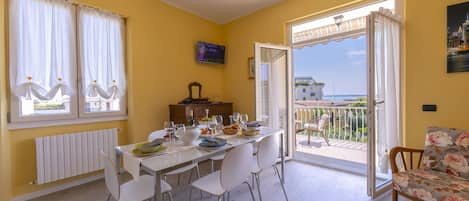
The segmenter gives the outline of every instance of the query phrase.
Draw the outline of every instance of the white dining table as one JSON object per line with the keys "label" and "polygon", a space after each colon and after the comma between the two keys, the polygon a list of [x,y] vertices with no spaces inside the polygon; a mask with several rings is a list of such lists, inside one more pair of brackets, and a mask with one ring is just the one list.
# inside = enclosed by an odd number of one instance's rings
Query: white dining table
{"label": "white dining table", "polygon": [[[187,165],[193,163],[204,161],[216,155],[223,153],[232,148],[244,144],[257,142],[268,136],[275,135],[279,135],[280,141],[280,155],[279,153],[281,168],[281,181],[283,184],[285,180],[284,176],[285,161],[284,138],[284,130],[261,127],[259,136],[250,137],[239,135],[218,135],[217,137],[223,138],[227,140],[227,144],[222,147],[214,149],[208,149],[197,146],[187,147],[176,152],[168,152],[138,159],[141,160],[140,166],[140,170],[154,177],[155,183],[155,193],[153,201],[162,201],[161,182],[162,175],[170,171]],[[120,169],[122,158],[124,154],[129,153],[134,149],[135,144],[119,146],[115,147],[116,155],[116,166]],[[164,145],[169,147],[174,146],[184,146],[181,144],[168,142]],[[137,158],[139,157],[131,155]]]}

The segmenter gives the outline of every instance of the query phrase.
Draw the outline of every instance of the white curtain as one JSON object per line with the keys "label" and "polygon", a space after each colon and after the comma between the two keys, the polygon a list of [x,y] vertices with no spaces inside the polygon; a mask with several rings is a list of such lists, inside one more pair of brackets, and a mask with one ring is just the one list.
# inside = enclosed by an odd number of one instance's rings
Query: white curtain
{"label": "white curtain", "polygon": [[64,94],[73,95],[75,87],[73,76],[75,74],[76,64],[75,54],[76,47],[75,41],[74,10],[71,4],[62,0],[10,0],[10,21],[9,25],[10,49],[9,53],[10,57],[10,84],[12,92],[17,96],[23,96],[31,100],[31,94],[42,100],[49,100],[53,98],[59,90]]}
{"label": "white curtain", "polygon": [[286,87],[287,59],[287,50],[276,49],[260,47],[259,51],[260,55],[255,56],[260,59],[260,65],[256,67],[256,117],[258,121],[262,121],[265,126],[276,128],[286,128],[286,123],[287,101],[286,97],[287,91]]}
{"label": "white curtain", "polygon": [[388,156],[390,149],[401,144],[400,127],[400,28],[401,24],[392,15],[390,11],[381,10],[374,14],[374,50],[375,72],[375,95],[377,114],[377,144],[378,166],[381,172],[387,172],[388,168]]}
{"label": "white curtain", "polygon": [[106,99],[111,99],[118,98],[125,95],[126,85],[124,62],[124,21],[122,17],[92,8],[84,7],[79,7],[79,35],[80,57],[80,62],[82,74],[82,84],[84,96],[89,96],[93,97],[100,96]]}

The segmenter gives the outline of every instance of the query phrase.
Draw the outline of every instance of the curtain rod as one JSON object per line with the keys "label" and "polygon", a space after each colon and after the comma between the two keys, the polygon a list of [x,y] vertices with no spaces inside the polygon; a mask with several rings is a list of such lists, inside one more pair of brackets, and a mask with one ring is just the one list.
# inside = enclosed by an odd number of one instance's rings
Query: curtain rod
{"label": "curtain rod", "polygon": [[128,16],[118,13],[114,12],[104,9],[89,5],[85,4],[78,3],[72,0],[65,0],[65,2],[67,2],[74,6],[81,7],[85,7],[98,10],[99,11],[113,14],[121,17],[125,20],[129,17]]}
{"label": "curtain rod", "polygon": [[400,24],[401,25],[403,25],[403,22],[398,18],[387,14],[382,12],[376,11],[371,12],[372,15],[377,15],[382,16],[386,18],[396,22]]}

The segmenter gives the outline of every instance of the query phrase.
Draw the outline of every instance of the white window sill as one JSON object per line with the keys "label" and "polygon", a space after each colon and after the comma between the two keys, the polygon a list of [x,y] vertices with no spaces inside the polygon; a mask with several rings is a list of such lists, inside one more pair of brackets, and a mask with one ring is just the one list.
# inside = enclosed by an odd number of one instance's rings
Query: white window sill
{"label": "white window sill", "polygon": [[126,116],[114,116],[110,117],[102,117],[84,118],[78,119],[64,120],[44,121],[28,122],[8,123],[7,128],[8,126],[8,130],[16,130],[23,129],[38,128],[56,126],[77,125],[82,124],[86,124],[104,122],[126,120],[129,118]]}

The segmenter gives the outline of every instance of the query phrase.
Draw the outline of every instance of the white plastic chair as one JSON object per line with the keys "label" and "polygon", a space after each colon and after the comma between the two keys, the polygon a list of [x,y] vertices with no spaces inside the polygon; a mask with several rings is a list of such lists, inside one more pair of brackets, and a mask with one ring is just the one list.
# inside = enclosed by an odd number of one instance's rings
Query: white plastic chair
{"label": "white plastic chair", "polygon": [[286,199],[288,201],[288,198],[283,182],[276,164],[278,157],[279,149],[278,136],[272,135],[267,137],[266,137],[259,142],[258,146],[258,150],[256,158],[256,162],[253,168],[252,173],[255,178],[257,186],[259,196],[259,200],[262,201],[262,198],[260,184],[260,173],[264,170],[273,167],[280,181],[281,186]]}
{"label": "white plastic chair", "polygon": [[190,191],[189,200],[191,201],[192,197],[192,191],[194,187],[202,191],[206,192],[210,194],[218,197],[218,201],[222,201],[227,194],[229,200],[229,192],[235,187],[243,183],[247,185],[251,194],[252,200],[255,201],[254,195],[251,186],[247,181],[250,174],[250,168],[252,165],[252,155],[253,149],[251,144],[245,144],[236,147],[227,152],[221,166],[221,170],[212,173],[197,180],[192,183],[192,187]]}
{"label": "white plastic chair", "polygon": [[[110,194],[107,199],[109,201],[111,197],[118,201],[139,201],[151,199],[154,195],[154,180],[152,176],[146,175],[141,176],[138,180],[132,180],[121,185],[119,184],[118,173],[116,168],[110,158],[102,150],[101,152],[102,159],[104,163],[105,184]],[[161,183],[161,187],[164,198],[168,198],[171,201],[173,200],[171,192],[172,188],[168,183],[162,180]]]}
{"label": "white plastic chair", "polygon": [[328,135],[325,131],[326,124],[329,122],[329,118],[330,118],[328,114],[323,114],[319,120],[317,124],[311,123],[306,123],[304,126],[307,131],[308,135],[308,144],[312,143],[311,142],[310,137],[311,139],[311,132],[318,132],[325,141],[329,147],[330,145]]}
{"label": "white plastic chair", "polygon": [[211,164],[211,172],[214,172],[215,170],[214,165],[215,161],[221,161],[225,158],[225,154],[219,154],[221,155],[217,155],[215,156],[210,158]]}
{"label": "white plastic chair", "polygon": [[[225,158],[225,154],[221,154],[210,158],[209,160],[211,161],[211,172],[214,172],[215,171],[214,162],[217,161],[221,161]],[[257,143],[254,143],[253,146],[253,155],[256,155],[257,151]]]}

